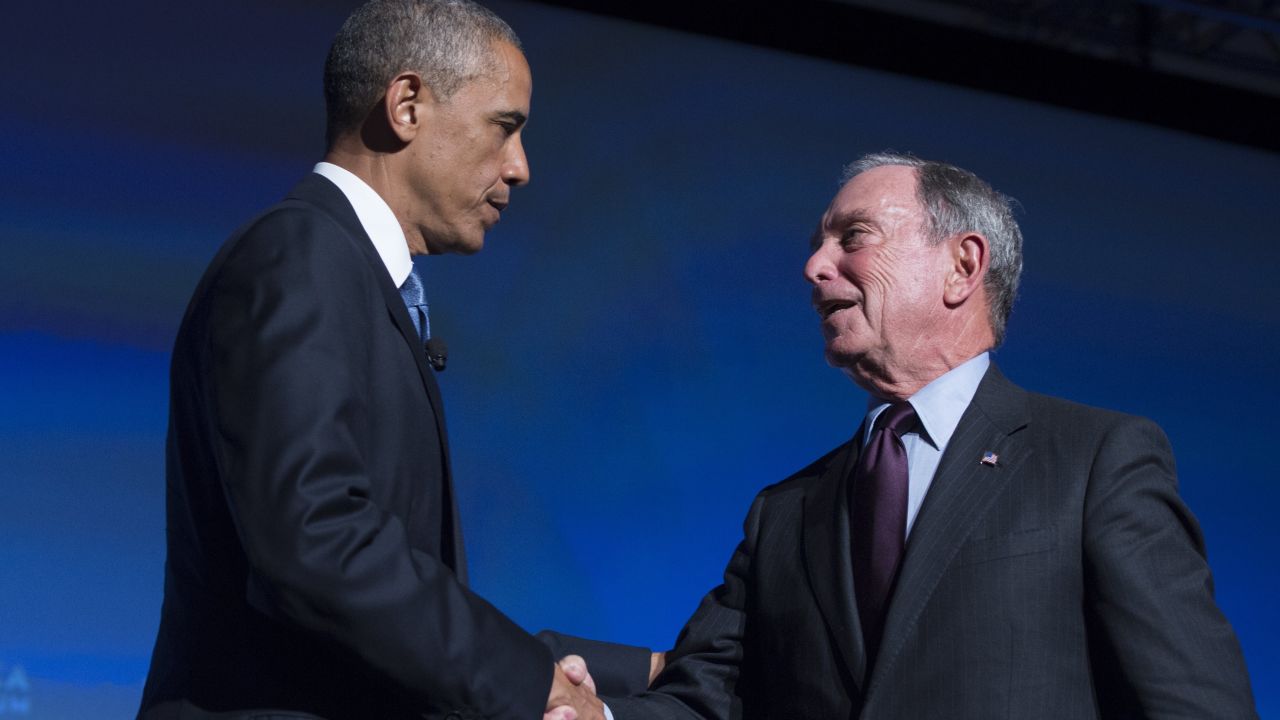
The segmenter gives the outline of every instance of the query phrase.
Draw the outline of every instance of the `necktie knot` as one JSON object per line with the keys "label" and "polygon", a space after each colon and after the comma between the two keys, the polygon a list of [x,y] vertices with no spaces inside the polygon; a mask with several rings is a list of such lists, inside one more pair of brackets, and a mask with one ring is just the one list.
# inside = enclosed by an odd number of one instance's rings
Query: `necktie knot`
{"label": "necktie knot", "polygon": [[415,267],[408,276],[399,289],[401,295],[406,305],[411,307],[424,304],[426,302],[425,289],[418,271]]}
{"label": "necktie knot", "polygon": [[916,420],[917,416],[913,407],[909,402],[902,401],[891,405],[881,413],[876,422],[876,429],[887,429],[899,437],[912,428]]}

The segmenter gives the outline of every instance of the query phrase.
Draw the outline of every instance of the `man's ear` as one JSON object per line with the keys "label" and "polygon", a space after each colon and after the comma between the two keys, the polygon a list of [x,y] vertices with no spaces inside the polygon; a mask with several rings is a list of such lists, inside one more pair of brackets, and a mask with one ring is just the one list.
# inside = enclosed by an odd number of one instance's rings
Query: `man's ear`
{"label": "man's ear", "polygon": [[433,99],[429,89],[417,73],[405,72],[395,77],[389,84],[384,95],[383,108],[387,125],[393,135],[402,143],[410,143],[423,128]]}
{"label": "man's ear", "polygon": [[944,288],[944,302],[949,306],[956,306],[964,302],[981,287],[990,262],[988,239],[977,233],[969,232],[954,236],[948,240],[950,265]]}

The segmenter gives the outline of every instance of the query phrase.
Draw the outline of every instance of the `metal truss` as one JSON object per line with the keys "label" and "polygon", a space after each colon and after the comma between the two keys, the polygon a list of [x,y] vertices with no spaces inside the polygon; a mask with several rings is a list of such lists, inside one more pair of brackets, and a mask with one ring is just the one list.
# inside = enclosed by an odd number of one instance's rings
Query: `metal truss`
{"label": "metal truss", "polygon": [[1280,0],[837,0],[846,4],[863,6],[946,25],[960,27],[1010,39],[1058,48],[1084,55],[1280,97]]}

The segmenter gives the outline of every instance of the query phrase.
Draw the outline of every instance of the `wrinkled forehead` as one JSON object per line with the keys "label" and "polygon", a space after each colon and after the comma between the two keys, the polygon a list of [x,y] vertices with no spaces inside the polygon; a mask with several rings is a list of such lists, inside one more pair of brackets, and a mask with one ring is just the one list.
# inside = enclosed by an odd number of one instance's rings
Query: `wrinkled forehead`
{"label": "wrinkled forehead", "polygon": [[531,75],[529,65],[523,51],[508,41],[499,38],[491,41],[487,55],[486,63],[489,67],[489,73],[502,80],[509,80],[513,78],[528,81]]}
{"label": "wrinkled forehead", "polygon": [[531,72],[527,61],[522,51],[507,41],[499,38],[491,41],[484,52],[479,55],[464,86],[474,84],[495,87],[503,87],[514,84],[526,89],[531,88]]}
{"label": "wrinkled forehead", "polygon": [[907,166],[883,166],[868,170],[853,177],[841,187],[822,216],[817,231],[820,235],[838,232],[856,223],[866,223],[881,227],[896,226],[909,221],[918,221],[924,217],[924,210],[918,199],[916,173],[915,169]]}

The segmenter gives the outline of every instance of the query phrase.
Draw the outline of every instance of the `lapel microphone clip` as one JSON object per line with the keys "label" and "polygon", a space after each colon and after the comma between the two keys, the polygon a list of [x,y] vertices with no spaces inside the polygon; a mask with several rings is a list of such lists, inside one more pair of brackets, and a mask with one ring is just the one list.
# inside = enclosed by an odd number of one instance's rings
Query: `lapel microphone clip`
{"label": "lapel microphone clip", "polygon": [[426,341],[424,347],[425,355],[432,368],[438,372],[444,371],[446,366],[448,351],[446,343],[438,337],[432,337]]}

